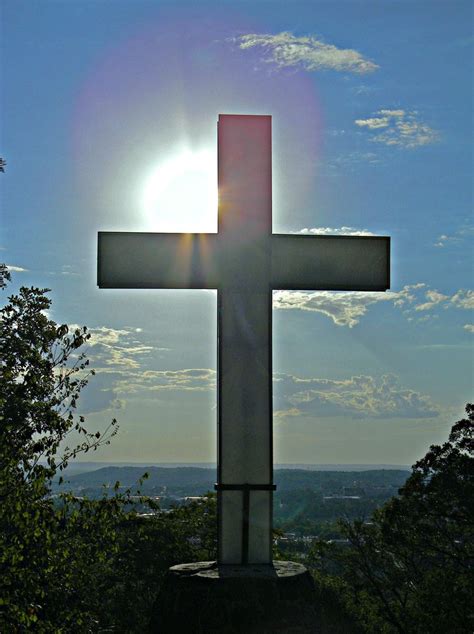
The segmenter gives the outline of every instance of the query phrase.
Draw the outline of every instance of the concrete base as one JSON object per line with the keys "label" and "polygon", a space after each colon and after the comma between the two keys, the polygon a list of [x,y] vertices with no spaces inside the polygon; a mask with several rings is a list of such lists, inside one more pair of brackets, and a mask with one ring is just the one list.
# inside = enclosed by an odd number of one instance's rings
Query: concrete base
{"label": "concrete base", "polygon": [[279,632],[287,634],[304,634],[318,631],[317,624],[314,585],[312,577],[302,564],[284,561],[274,561],[272,565],[219,565],[215,562],[201,562],[172,566],[168,572],[156,602],[149,632],[162,634],[186,632],[193,634],[261,634]]}

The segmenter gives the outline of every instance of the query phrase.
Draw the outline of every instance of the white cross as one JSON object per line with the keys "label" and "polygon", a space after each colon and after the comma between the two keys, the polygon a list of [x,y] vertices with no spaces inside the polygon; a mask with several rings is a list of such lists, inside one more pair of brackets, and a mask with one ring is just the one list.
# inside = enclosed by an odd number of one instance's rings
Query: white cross
{"label": "white cross", "polygon": [[383,291],[389,288],[390,254],[390,237],[272,235],[271,116],[247,115],[220,115],[218,125],[218,152],[219,230],[217,234],[174,234],[111,232],[98,232],[98,285],[102,288],[201,288],[218,290],[218,513],[218,560],[220,564],[272,563],[272,546],[273,453],[272,446],[272,289]]}

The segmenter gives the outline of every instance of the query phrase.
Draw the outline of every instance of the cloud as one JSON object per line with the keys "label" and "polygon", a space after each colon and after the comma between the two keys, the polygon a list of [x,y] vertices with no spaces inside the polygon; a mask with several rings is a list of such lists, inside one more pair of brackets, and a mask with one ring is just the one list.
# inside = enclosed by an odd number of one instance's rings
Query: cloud
{"label": "cloud", "polygon": [[54,276],[77,277],[81,277],[81,273],[80,269],[75,265],[64,264],[59,271],[47,271],[47,275]]}
{"label": "cloud", "polygon": [[[351,328],[358,324],[370,307],[382,302],[390,302],[395,307],[401,309],[410,322],[417,313],[431,311],[442,306],[446,308],[469,309],[474,308],[474,291],[470,290],[460,289],[452,295],[443,294],[436,290],[428,288],[423,282],[411,285],[405,285],[401,291],[373,292],[289,291],[283,290],[273,292],[273,308],[277,309],[310,311],[322,313],[331,319],[337,325]],[[432,318],[437,318],[437,315],[425,315],[417,317],[417,321],[426,321]]]}
{"label": "cloud", "polygon": [[458,247],[469,241],[470,242],[474,236],[474,225],[465,224],[460,227],[450,234],[442,233],[436,240],[434,246],[439,248],[452,247]]}
{"label": "cloud", "polygon": [[101,373],[93,377],[89,385],[82,390],[78,402],[78,411],[81,415],[85,415],[110,410],[119,410],[125,407],[126,401],[117,397],[116,387],[114,381],[121,376],[115,373]]}
{"label": "cloud", "polygon": [[299,291],[275,291],[273,295],[273,308],[278,309],[296,309],[321,313],[331,318],[336,325],[354,327],[366,313],[370,306],[382,302],[392,302],[396,305],[401,306],[414,300],[413,290],[420,289],[420,285],[408,285],[398,292],[341,292],[321,291],[317,292]]}
{"label": "cloud", "polygon": [[428,290],[425,294],[426,298],[428,301],[424,303],[417,305],[415,308],[416,311],[424,311],[429,310],[441,303],[449,299],[449,296],[438,292],[434,290]]}
{"label": "cloud", "polygon": [[72,265],[64,264],[66,265],[62,265],[61,270],[61,275],[66,276],[72,276],[76,277],[81,275],[80,274],[76,267]]}
{"label": "cloud", "polygon": [[471,241],[474,236],[474,225],[464,225],[452,233],[451,235],[447,234],[442,234],[438,237],[436,242],[434,244],[435,247],[442,248],[451,246],[458,247],[464,243],[464,242]]}
{"label": "cloud", "polygon": [[[286,418],[290,416],[343,416],[357,419],[368,418],[423,418],[436,417],[440,409],[425,396],[413,390],[400,386],[398,378],[392,375],[385,375],[377,379],[370,376],[355,376],[345,380],[334,380],[322,378],[302,378],[288,374],[275,374],[273,378],[274,396],[273,405],[275,418]],[[85,413],[124,408],[127,396],[150,395],[162,392],[211,392],[216,390],[216,371],[207,367],[175,370],[150,370],[142,372],[112,371],[96,375],[93,383],[94,389],[86,388],[80,397],[79,412]]]}
{"label": "cloud", "polygon": [[340,235],[363,236],[375,236],[376,234],[364,229],[359,229],[352,227],[348,227],[344,226],[339,228],[324,227],[308,228],[304,228],[299,231],[291,232],[294,233],[304,235]]}
{"label": "cloud", "polygon": [[331,70],[361,74],[365,74],[375,71],[379,66],[361,55],[358,51],[351,49],[342,49],[312,37],[297,37],[289,32],[282,32],[276,35],[264,34],[246,34],[234,39],[242,50],[259,47],[265,52],[264,62],[275,63],[279,68],[290,67],[301,67],[305,70],[310,71]]}
{"label": "cloud", "polygon": [[138,374],[136,373],[126,378],[122,378],[117,382],[116,387],[117,393],[136,393],[140,391],[149,391],[154,392],[166,390],[167,391],[187,391],[200,392],[214,390],[216,386],[216,374],[215,370],[197,368],[199,369],[184,369],[175,371],[165,370],[148,370]]}
{"label": "cloud", "polygon": [[29,270],[25,268],[9,264],[6,264],[7,267],[10,272],[28,272]]}
{"label": "cloud", "polygon": [[278,411],[278,417],[303,415],[316,416],[349,416],[356,419],[369,418],[430,418],[438,416],[440,411],[438,406],[432,403],[428,397],[410,389],[400,386],[398,378],[393,375],[384,375],[378,379],[363,375],[344,380],[335,380],[315,378],[306,379],[287,374],[275,374],[274,379],[274,409]]}
{"label": "cloud", "polygon": [[458,308],[469,310],[474,309],[474,291],[461,289],[456,294],[452,296],[450,301],[452,305]]}
{"label": "cloud", "polygon": [[[93,368],[96,376],[91,380],[91,386],[84,391],[85,396],[81,400],[81,413],[95,412],[113,408],[123,408],[127,395],[168,390],[204,392],[215,389],[216,381],[216,374],[214,370],[206,369],[185,369],[176,371],[166,370],[148,370],[149,362],[145,357],[152,352],[167,351],[171,349],[152,346],[137,340],[137,336],[142,337],[142,329],[127,327],[119,329],[103,326],[89,329],[91,335],[86,352],[91,366],[80,373],[84,376]],[[69,325],[70,332],[79,327],[75,324]]]}
{"label": "cloud", "polygon": [[422,301],[420,296],[413,296],[409,299],[413,305],[413,310],[417,312],[422,311],[430,311],[442,305],[444,309],[454,308],[468,310],[474,309],[474,291],[466,289],[461,289],[450,295],[443,294],[436,290],[426,288],[426,284],[418,287],[424,291],[424,300]]}
{"label": "cloud", "polygon": [[210,392],[216,390],[216,370],[204,368],[173,370],[144,370],[124,364],[117,364],[114,368],[110,367],[98,368],[89,385],[81,393],[78,406],[79,414],[85,414],[94,413],[111,409],[123,409],[129,397],[145,396],[150,397],[159,392]]}
{"label": "cloud", "polygon": [[375,116],[365,119],[356,119],[355,123],[358,127],[363,128],[374,134],[371,138],[372,141],[387,145],[413,149],[414,148],[431,144],[435,142],[439,139],[439,133],[426,124],[418,120],[418,113],[415,111],[381,109],[375,113]]}
{"label": "cloud", "polygon": [[364,95],[373,93],[376,90],[375,87],[362,84],[353,88],[353,92],[357,95]]}
{"label": "cloud", "polygon": [[449,236],[445,234],[443,234],[438,237],[436,244],[435,242],[433,246],[439,247],[443,247],[449,242],[455,239],[454,238],[453,236]]}
{"label": "cloud", "polygon": [[[91,336],[86,353],[95,372],[89,386],[82,392],[78,409],[81,414],[85,414],[113,409],[121,409],[125,406],[127,397],[166,390],[203,392],[215,389],[216,381],[216,374],[214,370],[206,369],[185,369],[176,371],[166,370],[148,370],[149,364],[144,359],[153,351],[170,350],[148,345],[136,339],[142,335],[143,329],[128,327],[118,329],[103,326],[89,329]],[[79,326],[73,324],[69,326],[70,332]],[[82,371],[82,376],[87,373],[89,369]]]}
{"label": "cloud", "polygon": [[406,114],[404,110],[381,110],[376,113],[383,116],[366,119],[359,119],[355,121],[356,125],[362,127],[366,127],[371,130],[389,127],[392,118],[398,119],[400,118],[404,118]]}
{"label": "cloud", "polygon": [[[111,372],[117,370],[136,370],[141,367],[140,358],[154,351],[164,350],[139,341],[135,338],[143,331],[139,328],[130,327],[115,329],[110,327],[102,326],[88,329],[91,337],[88,341],[88,348],[87,353],[91,361],[91,365],[97,373]],[[69,324],[70,331],[80,327],[76,324]]]}
{"label": "cloud", "polygon": [[347,326],[351,328],[357,324],[365,313],[370,305],[378,302],[381,298],[377,297],[372,293],[359,293],[355,294],[341,293],[335,293],[327,291],[316,292],[296,291],[287,291],[283,290],[274,292],[273,297],[273,307],[276,309],[295,309],[322,313],[332,319],[335,324],[339,326]]}
{"label": "cloud", "polygon": [[[80,373],[85,377],[93,368],[95,375],[86,389],[82,392],[78,409],[82,415],[111,409],[122,409],[127,401],[119,398],[119,387],[121,382],[134,380],[143,373],[142,367],[143,357],[153,351],[161,349],[145,344],[135,338],[143,331],[139,328],[129,327],[118,329],[104,326],[87,329],[91,336],[84,351],[85,351],[91,365]],[[69,324],[69,333],[80,327],[76,324]]]}
{"label": "cloud", "polygon": [[374,165],[382,163],[380,158],[375,152],[364,152],[356,151],[354,152],[350,152],[333,158],[326,162],[327,167],[331,169],[345,168],[353,171],[357,168],[368,163]]}
{"label": "cloud", "polygon": [[[97,375],[93,380],[94,387],[83,402],[87,411],[123,407],[125,395],[165,391],[202,392],[216,390],[216,372],[210,369],[148,370],[149,363],[145,361],[149,354],[169,349],[152,346],[138,339],[144,336],[141,329],[133,327],[115,328],[102,326],[90,329],[91,334],[87,354]],[[400,291],[374,292],[343,292],[273,291],[273,307],[278,310],[301,310],[320,313],[328,317],[338,326],[351,328],[357,325],[371,307],[382,302],[401,310],[407,320],[419,322],[436,319],[447,310],[468,310],[474,308],[474,291],[462,288],[452,294],[442,293],[422,282],[404,286]],[[308,384],[309,379],[291,379],[294,385],[300,386],[299,395],[289,398],[287,394],[285,405],[276,407],[277,416],[299,415],[305,408],[318,407],[319,412],[347,411],[347,407],[335,396],[322,396],[330,382]],[[319,227],[300,230],[301,234],[371,235],[367,230],[351,227]],[[417,401],[416,393],[409,390],[402,393],[405,412],[411,402],[411,412],[418,411],[424,401]],[[344,382],[338,384],[346,398],[357,381],[353,376],[350,383]],[[394,408],[390,405],[384,410],[378,404],[372,408],[378,417]],[[351,409],[357,411],[358,396],[353,395]],[[377,384],[372,390],[372,399],[383,389]],[[462,327],[468,332],[474,332],[473,324],[467,324]],[[366,392],[372,383],[365,381]],[[78,325],[70,324],[70,330],[74,330]],[[381,385],[388,386],[387,379]]]}
{"label": "cloud", "polygon": [[100,327],[92,328],[89,330],[91,337],[89,344],[90,346],[103,345],[107,346],[117,344],[123,337],[127,337],[130,333],[131,329],[116,329],[104,326]]}

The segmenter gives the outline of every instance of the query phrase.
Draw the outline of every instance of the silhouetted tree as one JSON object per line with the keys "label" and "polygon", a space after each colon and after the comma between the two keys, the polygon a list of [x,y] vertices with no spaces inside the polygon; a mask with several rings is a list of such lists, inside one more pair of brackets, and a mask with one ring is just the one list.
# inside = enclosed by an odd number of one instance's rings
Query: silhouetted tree
{"label": "silhouetted tree", "polygon": [[[43,621],[43,632],[47,630],[49,605],[57,609],[60,596],[67,599],[68,582],[73,596],[70,561],[74,551],[63,540],[66,524],[71,527],[79,520],[72,498],[64,501],[59,511],[50,495],[50,480],[78,453],[94,450],[103,443],[108,443],[116,431],[116,420],[112,421],[105,434],[88,432],[84,425],[84,417],[74,415],[79,395],[93,372],[87,373],[88,360],[78,350],[90,336],[85,327],[69,332],[67,325],[56,325],[45,313],[51,303],[44,289],[22,287],[17,295],[12,295],[0,313],[0,554],[1,616],[7,625],[2,631],[14,631],[21,626],[29,631],[38,621]],[[73,430],[82,439],[77,446],[59,452],[60,446]],[[89,512],[88,518],[91,522],[95,514],[103,520],[105,513],[97,508]],[[1,276],[3,287],[9,279],[8,270],[3,266]],[[71,615],[80,618],[72,600]]]}
{"label": "silhouetted tree", "polygon": [[0,290],[4,289],[9,281],[11,280],[11,276],[6,264],[2,263],[0,263]]}
{"label": "silhouetted tree", "polygon": [[[21,287],[0,312],[0,632],[97,632],[102,631],[145,632],[161,578],[169,566],[180,561],[215,557],[215,496],[211,495],[203,502],[144,519],[137,516],[129,490],[120,495],[118,482],[113,493],[98,500],[81,499],[66,493],[56,496],[51,495],[51,481],[79,452],[89,452],[110,441],[118,429],[114,419],[104,433],[87,431],[83,417],[76,414],[80,393],[93,373],[81,347],[90,337],[86,327],[71,330],[65,325],[57,325],[45,314],[51,304],[46,289]],[[80,441],[71,448],[64,447],[64,442],[71,433],[79,434]],[[9,279],[8,269],[1,267],[0,276],[4,287]],[[158,512],[158,505],[143,497],[140,502]]]}
{"label": "silhouetted tree", "polygon": [[341,529],[350,542],[351,547],[337,547],[320,543],[313,554],[315,565],[324,575],[319,579],[334,586],[344,595],[346,603],[368,632],[431,633],[472,632],[474,628],[474,612],[471,607],[474,594],[474,406],[468,403],[466,410],[468,417],[457,422],[452,428],[447,442],[440,446],[433,444],[425,457],[415,464],[411,475],[395,497],[374,513],[371,522],[341,522]]}

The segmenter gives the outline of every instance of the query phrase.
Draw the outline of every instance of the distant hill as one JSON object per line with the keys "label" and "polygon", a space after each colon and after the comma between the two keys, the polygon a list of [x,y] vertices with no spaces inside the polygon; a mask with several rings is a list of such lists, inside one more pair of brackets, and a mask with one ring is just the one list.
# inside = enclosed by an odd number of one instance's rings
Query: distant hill
{"label": "distant hill", "polygon": [[[134,487],[146,470],[150,477],[145,481],[140,489],[145,493],[151,490],[166,487],[169,493],[192,495],[200,494],[213,489],[216,478],[216,469],[199,467],[115,466],[108,466],[92,471],[66,476],[67,488],[73,489],[90,488],[96,489],[104,485],[112,486],[119,480],[121,487]],[[363,471],[357,470],[351,471],[333,470],[287,469],[280,468],[275,470],[274,479],[279,491],[300,489],[331,490],[353,486],[356,481],[359,486],[400,487],[406,480],[409,473],[404,469],[374,469]]]}
{"label": "distant hill", "polygon": [[143,489],[164,486],[170,487],[193,485],[199,485],[204,488],[212,489],[216,479],[216,470],[210,468],[188,467],[173,467],[169,468],[152,466],[143,467],[129,466],[110,466],[74,475],[66,478],[73,486],[96,487],[104,485],[113,486],[118,480],[122,486],[130,487],[136,484],[141,476],[146,472],[150,475],[144,483]]}
{"label": "distant hill", "polygon": [[[192,467],[204,469],[217,469],[216,463],[143,463],[121,462],[88,462],[75,460],[69,463],[65,473],[69,476],[74,474],[83,473],[109,467],[133,467],[144,468],[159,467],[163,468]],[[318,471],[349,471],[353,472],[357,471],[380,470],[410,470],[410,466],[404,465],[378,464],[319,464],[283,463],[274,465],[274,470],[287,469],[300,469]]]}
{"label": "distant hill", "polygon": [[404,484],[409,474],[408,470],[382,469],[373,469],[364,471],[320,470],[322,471],[299,469],[277,469],[274,474],[274,480],[277,486],[277,491],[308,489],[327,491],[334,491],[346,487],[351,487],[355,484],[360,487],[370,487],[393,488],[397,489]]}

